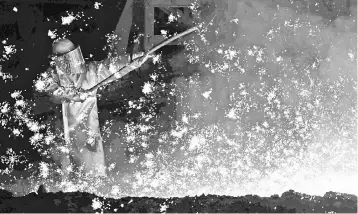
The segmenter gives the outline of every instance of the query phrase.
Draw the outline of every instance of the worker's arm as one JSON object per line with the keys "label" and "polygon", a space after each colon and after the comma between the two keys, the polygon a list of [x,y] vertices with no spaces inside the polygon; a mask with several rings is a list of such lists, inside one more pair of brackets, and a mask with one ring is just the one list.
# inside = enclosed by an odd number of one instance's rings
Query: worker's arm
{"label": "worker's arm", "polygon": [[65,101],[68,102],[81,102],[80,95],[82,94],[74,87],[64,87],[60,85],[59,77],[57,73],[53,69],[49,68],[46,72],[42,74],[40,78],[36,81],[35,86],[37,91],[46,93],[50,95],[55,103],[61,103]]}

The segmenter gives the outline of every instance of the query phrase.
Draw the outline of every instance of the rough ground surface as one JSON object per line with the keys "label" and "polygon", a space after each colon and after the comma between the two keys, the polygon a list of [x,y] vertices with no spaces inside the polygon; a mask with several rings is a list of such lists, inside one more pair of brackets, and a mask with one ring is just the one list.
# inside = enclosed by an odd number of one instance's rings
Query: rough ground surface
{"label": "rough ground surface", "polygon": [[0,194],[0,212],[14,212],[18,213],[25,212],[54,212],[58,213],[65,212],[112,212],[120,213],[135,212],[149,212],[153,213],[166,212],[250,212],[280,212],[289,213],[294,212],[325,213],[323,212],[353,213],[357,213],[357,197],[353,195],[328,192],[323,196],[314,196],[298,193],[292,190],[284,193],[280,196],[276,195],[269,197],[260,197],[256,195],[249,195],[238,197],[210,195],[203,195],[194,197],[174,198],[132,197],[128,197],[117,199],[97,197],[96,195],[82,192],[71,192],[65,193],[61,192],[53,193],[32,193],[23,197],[12,197],[11,193],[3,189]]}

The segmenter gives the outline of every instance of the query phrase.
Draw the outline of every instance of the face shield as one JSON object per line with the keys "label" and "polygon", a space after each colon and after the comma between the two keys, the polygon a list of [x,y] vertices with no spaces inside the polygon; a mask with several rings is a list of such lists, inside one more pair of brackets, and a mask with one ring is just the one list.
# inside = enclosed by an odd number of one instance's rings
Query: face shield
{"label": "face shield", "polygon": [[85,62],[80,48],[78,45],[78,47],[71,51],[64,54],[58,55],[53,55],[52,58],[54,64],[57,68],[58,69],[67,74],[80,74],[85,72],[86,71],[85,66]]}

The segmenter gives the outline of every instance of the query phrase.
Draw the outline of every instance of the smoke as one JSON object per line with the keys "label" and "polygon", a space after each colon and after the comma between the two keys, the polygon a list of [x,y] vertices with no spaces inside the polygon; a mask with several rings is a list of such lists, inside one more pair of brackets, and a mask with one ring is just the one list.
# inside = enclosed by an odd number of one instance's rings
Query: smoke
{"label": "smoke", "polygon": [[[322,194],[327,191],[352,192],[353,179],[357,176],[356,150],[350,149],[356,147],[356,88],[357,48],[356,7],[340,9],[343,14],[350,14],[333,18],[332,14],[320,14],[325,4],[318,1],[213,1],[202,7],[193,7],[196,12],[197,22],[215,17],[214,21],[198,35],[194,35],[186,40],[186,49],[169,59],[172,70],[181,76],[173,80],[170,91],[164,98],[159,94],[166,86],[156,78],[145,83],[142,90],[147,99],[128,101],[129,111],[140,110],[141,114],[137,123],[117,123],[109,125],[108,132],[111,136],[106,139],[109,144],[105,149],[112,176],[121,187],[120,195],[127,191],[129,195],[163,197],[207,194],[232,195],[254,194],[269,195],[292,189],[310,194]],[[157,100],[167,100],[167,111],[174,104],[174,115],[158,116],[149,103]],[[336,2],[336,8],[343,2]]]}
{"label": "smoke", "polygon": [[[319,193],[337,188],[337,191],[349,191],[349,187],[344,187],[343,182],[335,183],[324,188],[321,184],[315,189],[304,188],[306,183],[319,181],[305,180],[311,176],[322,176],[327,180],[339,175],[357,176],[355,153],[354,147],[356,140],[356,121],[357,41],[356,8],[351,6],[349,16],[343,16],[332,19],[319,15],[314,8],[324,8],[323,2],[305,2],[311,7],[309,12],[304,1],[232,1],[215,1],[216,20],[203,35],[194,37],[187,44],[185,52],[171,58],[171,66],[179,72],[191,71],[187,62],[198,63],[193,76],[177,78],[174,83],[178,100],[176,104],[176,118],[180,121],[189,121],[185,126],[188,131],[189,143],[201,144],[201,151],[205,158],[213,160],[207,167],[216,170],[223,167],[235,174],[215,176],[211,177],[234,179],[233,183],[225,182],[225,187],[234,188],[235,193],[242,192],[253,193],[254,189],[263,194],[280,191],[297,186],[306,192]],[[231,140],[228,151],[233,153],[229,161],[227,154],[219,151]],[[199,171],[210,178],[208,170]],[[279,183],[279,187],[268,188],[274,183]],[[300,177],[300,180],[289,182],[294,177]],[[213,161],[222,163],[216,167]],[[210,183],[219,184],[213,178]],[[272,181],[258,185],[264,180]],[[225,190],[218,188],[221,195]]]}

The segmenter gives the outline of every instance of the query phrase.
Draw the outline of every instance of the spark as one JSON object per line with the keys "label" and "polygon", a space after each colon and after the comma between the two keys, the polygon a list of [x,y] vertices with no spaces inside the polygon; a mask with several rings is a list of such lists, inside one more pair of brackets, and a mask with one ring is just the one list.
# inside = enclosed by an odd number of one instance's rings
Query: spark
{"label": "spark", "polygon": [[212,89],[210,89],[210,90],[203,93],[202,96],[206,98],[206,99],[210,98],[210,94],[212,93]]}
{"label": "spark", "polygon": [[13,128],[13,134],[16,136],[20,136],[21,135],[21,131],[19,129],[15,128],[14,130]]}
{"label": "spark", "polygon": [[102,3],[96,2],[95,1],[94,8],[97,9],[98,9],[103,6]]}
{"label": "spark", "polygon": [[40,169],[41,175],[43,178],[47,178],[49,175],[49,169],[48,164],[44,163],[45,162],[40,162]]}
{"label": "spark", "polygon": [[156,63],[160,62],[161,55],[159,54],[157,55],[152,58],[153,64],[158,64]]}
{"label": "spark", "polygon": [[168,21],[169,23],[174,21],[178,19],[171,13],[168,18]]}
{"label": "spark", "polygon": [[67,16],[63,16],[61,17],[62,25],[70,25],[73,21],[78,19],[82,17],[83,17],[83,12],[81,13],[77,13],[76,15],[72,12],[65,11],[67,12]]}
{"label": "spark", "polygon": [[352,53],[348,53],[349,59],[352,61],[354,61],[355,55],[351,52]]}
{"label": "spark", "polygon": [[37,91],[43,91],[45,89],[46,85],[44,81],[40,80],[38,80],[37,82],[36,80],[35,87]]}
{"label": "spark", "polygon": [[144,94],[148,94],[153,92],[153,87],[152,83],[148,82],[146,82],[143,87],[142,91]]}
{"label": "spark", "polygon": [[233,19],[229,22],[235,22],[237,25],[239,21],[239,19],[237,18]]}
{"label": "spark", "polygon": [[5,55],[3,55],[4,58],[8,60],[11,55],[16,53],[16,50],[15,45],[6,45],[8,46],[4,46],[5,51]]}
{"label": "spark", "polygon": [[24,100],[17,100],[15,104],[15,106],[24,107],[26,106],[26,104]]}
{"label": "spark", "polygon": [[55,39],[57,37],[56,32],[57,30],[56,29],[53,31],[52,32],[49,28],[48,33],[48,35],[51,39]]}
{"label": "spark", "polygon": [[231,119],[237,119],[238,117],[236,114],[236,109],[233,108],[231,109],[230,110],[226,115],[226,117],[230,118]]}
{"label": "spark", "polygon": [[169,32],[165,30],[161,30],[161,35],[162,35],[166,36],[168,33]]}
{"label": "spark", "polygon": [[103,204],[102,200],[101,202],[99,198],[94,198],[92,201],[92,207],[94,210],[101,209],[103,205]]}
{"label": "spark", "polygon": [[21,95],[21,91],[13,91],[15,92],[11,93],[11,97],[15,99],[20,97]]}
{"label": "spark", "polygon": [[70,15],[66,17],[61,17],[62,21],[62,25],[69,25],[77,18],[71,15]]}
{"label": "spark", "polygon": [[164,212],[168,209],[166,208],[169,208],[169,206],[164,204],[162,205],[160,205],[160,212]]}
{"label": "spark", "polygon": [[189,117],[188,119],[187,115],[183,115],[182,120],[184,123],[188,124],[189,122]]}
{"label": "spark", "polygon": [[10,108],[10,104],[6,102],[4,103],[2,103],[1,106],[1,113],[5,114],[9,112]]}
{"label": "spark", "polygon": [[155,74],[151,74],[150,77],[153,81],[157,81],[159,76],[160,75],[153,73]]}
{"label": "spark", "polygon": [[191,138],[190,142],[189,151],[192,151],[197,148],[201,145],[205,143],[205,139],[200,136],[195,136]]}

